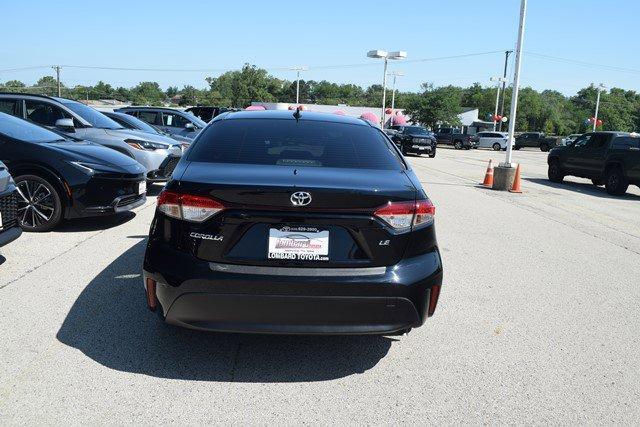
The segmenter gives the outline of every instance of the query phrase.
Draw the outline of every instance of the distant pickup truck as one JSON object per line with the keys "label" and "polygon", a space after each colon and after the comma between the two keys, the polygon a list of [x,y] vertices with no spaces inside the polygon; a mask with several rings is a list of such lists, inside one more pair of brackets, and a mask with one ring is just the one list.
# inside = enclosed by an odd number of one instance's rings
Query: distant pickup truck
{"label": "distant pickup truck", "polygon": [[386,133],[404,154],[412,153],[417,155],[428,154],[430,158],[436,157],[436,139],[433,133],[420,126],[398,125],[394,125],[389,129],[385,129]]}
{"label": "distant pickup truck", "polygon": [[525,147],[532,147],[539,148],[541,151],[546,152],[550,150],[550,149],[559,145],[559,137],[547,137],[544,133],[540,132],[527,132],[522,134],[515,138],[514,149],[518,150]]}
{"label": "distant pickup truck", "polygon": [[453,145],[455,149],[464,149],[477,148],[477,142],[473,141],[471,135],[461,133],[459,129],[455,128],[440,128],[434,132],[436,139],[438,144]]}
{"label": "distant pickup truck", "polygon": [[548,154],[548,179],[553,182],[560,182],[568,175],[576,176],[591,179],[593,184],[597,186],[604,184],[607,192],[613,195],[623,195],[630,184],[640,186],[640,134],[621,132],[595,132],[582,135],[567,145],[554,148]]}

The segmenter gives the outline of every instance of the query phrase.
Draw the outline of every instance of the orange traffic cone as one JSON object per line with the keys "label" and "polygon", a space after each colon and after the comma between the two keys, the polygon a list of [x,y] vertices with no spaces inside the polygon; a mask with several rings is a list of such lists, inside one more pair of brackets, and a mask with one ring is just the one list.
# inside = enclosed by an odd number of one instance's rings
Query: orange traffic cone
{"label": "orange traffic cone", "polygon": [[521,188],[521,181],[520,164],[518,164],[515,174],[513,183],[511,188],[509,191],[513,193],[522,193]]}
{"label": "orange traffic cone", "polygon": [[479,185],[483,185],[483,186],[488,188],[492,188],[493,184],[493,172],[492,161],[490,158],[488,165],[484,179],[484,181]]}

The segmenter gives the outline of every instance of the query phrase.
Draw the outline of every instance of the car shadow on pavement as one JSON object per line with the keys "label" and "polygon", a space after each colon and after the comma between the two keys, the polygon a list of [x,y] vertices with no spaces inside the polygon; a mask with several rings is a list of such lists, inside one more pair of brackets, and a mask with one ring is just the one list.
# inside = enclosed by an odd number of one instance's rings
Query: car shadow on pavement
{"label": "car shadow on pavement", "polygon": [[100,364],[113,369],[163,378],[206,381],[269,382],[301,382],[330,380],[364,372],[374,367],[389,351],[393,339],[377,336],[300,336],[223,334],[198,332],[166,325],[147,309],[142,284],[141,267],[146,241],[142,240],[120,256],[93,279],[76,300],[57,334],[58,341],[77,349]]}
{"label": "car shadow on pavement", "polygon": [[137,215],[132,211],[127,211],[113,215],[92,217],[80,218],[65,221],[53,231],[65,233],[70,232],[95,231],[104,230],[119,226],[133,219]]}
{"label": "car shadow on pavement", "polygon": [[[598,187],[586,182],[564,181],[560,183],[555,183],[543,178],[522,178],[523,180],[542,185],[558,189],[563,189],[573,191],[580,193],[609,199],[640,201],[640,196],[629,193],[619,196],[609,195],[602,186]],[[632,189],[631,185],[628,189]]]}

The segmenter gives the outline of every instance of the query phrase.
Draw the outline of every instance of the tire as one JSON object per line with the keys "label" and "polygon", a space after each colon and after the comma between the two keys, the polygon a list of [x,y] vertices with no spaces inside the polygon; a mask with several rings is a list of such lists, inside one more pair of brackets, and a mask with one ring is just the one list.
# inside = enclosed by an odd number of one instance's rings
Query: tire
{"label": "tire", "polygon": [[624,174],[621,168],[616,166],[611,168],[607,170],[605,178],[605,187],[608,194],[615,195],[621,195],[625,194],[628,188],[629,183]]}
{"label": "tire", "polygon": [[435,158],[436,156],[436,151],[434,150],[428,155],[430,159],[431,158]]}
{"label": "tire", "polygon": [[493,150],[496,151],[500,151],[502,149],[500,144],[498,143],[494,143],[492,146]]}
{"label": "tire", "polygon": [[34,175],[23,175],[15,178],[16,186],[18,190],[18,219],[23,230],[33,232],[41,232],[48,231],[56,227],[62,220],[62,216],[63,208],[60,194],[57,188],[44,178]]}
{"label": "tire", "polygon": [[550,148],[549,147],[547,144],[543,144],[540,146],[540,150],[543,152],[548,152]]}
{"label": "tire", "polygon": [[591,179],[593,185],[597,187],[598,186],[602,186],[604,183],[603,179],[599,178],[595,179]]}
{"label": "tire", "polygon": [[520,150],[521,147],[516,145],[516,146],[513,147],[514,150]]}
{"label": "tire", "polygon": [[454,148],[459,150],[463,148],[462,142],[460,141],[455,141],[454,144]]}
{"label": "tire", "polygon": [[556,160],[550,163],[548,167],[548,179],[552,182],[558,183],[562,182],[565,176],[565,175],[561,168],[560,167],[559,162]]}
{"label": "tire", "polygon": [[404,156],[408,156],[406,155],[408,154],[406,149],[404,145],[401,147],[401,151]]}

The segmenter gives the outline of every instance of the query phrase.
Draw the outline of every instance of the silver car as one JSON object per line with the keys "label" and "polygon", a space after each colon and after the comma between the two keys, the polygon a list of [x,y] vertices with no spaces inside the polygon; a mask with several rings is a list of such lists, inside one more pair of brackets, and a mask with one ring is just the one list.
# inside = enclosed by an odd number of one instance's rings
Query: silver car
{"label": "silver car", "polygon": [[160,135],[155,135],[135,130],[128,130],[93,108],[79,102],[62,98],[25,94],[3,93],[0,96],[0,112],[11,114],[51,128],[55,128],[71,137],[86,140],[100,144],[121,152],[135,159],[145,167],[148,181],[164,181],[170,177],[182,154],[181,144],[171,138]]}

